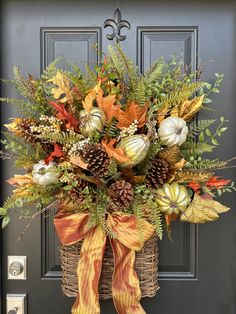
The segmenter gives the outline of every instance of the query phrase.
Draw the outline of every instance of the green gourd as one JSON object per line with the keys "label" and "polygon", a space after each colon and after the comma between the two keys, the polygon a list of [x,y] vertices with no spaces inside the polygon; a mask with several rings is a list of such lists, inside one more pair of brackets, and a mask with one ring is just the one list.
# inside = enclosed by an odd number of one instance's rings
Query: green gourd
{"label": "green gourd", "polygon": [[127,162],[121,164],[122,167],[132,167],[140,163],[146,156],[150,146],[150,141],[148,135],[139,134],[137,135],[133,135],[126,137],[120,141],[120,142],[117,146],[118,148],[122,148],[125,154],[129,159]]}
{"label": "green gourd", "polygon": [[106,118],[104,113],[101,109],[94,107],[94,109],[93,107],[89,113],[88,113],[84,110],[80,111],[80,130],[81,134],[87,137],[91,137],[97,133],[95,132],[100,132],[104,129],[103,128]]}
{"label": "green gourd", "polygon": [[171,184],[165,183],[161,188],[157,190],[157,194],[156,201],[159,206],[160,211],[167,214],[178,214],[186,210],[187,207],[191,200],[187,190],[186,187],[177,183],[173,183]]}

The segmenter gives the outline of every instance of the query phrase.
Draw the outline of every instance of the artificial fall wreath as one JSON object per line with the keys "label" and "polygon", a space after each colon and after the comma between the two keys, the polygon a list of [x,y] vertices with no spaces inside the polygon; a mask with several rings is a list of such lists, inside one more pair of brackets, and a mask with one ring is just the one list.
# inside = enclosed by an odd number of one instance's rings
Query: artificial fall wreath
{"label": "artificial fall wreath", "polygon": [[[117,264],[114,273],[120,271],[121,286],[113,283],[113,292],[114,302],[118,313],[131,313],[128,308],[132,305],[136,309],[135,313],[145,313],[139,302],[140,296],[139,283],[133,269],[134,255],[155,232],[162,240],[164,227],[171,236],[171,220],[186,221],[192,223],[203,223],[217,219],[220,213],[226,212],[230,209],[216,201],[215,197],[235,189],[233,182],[217,176],[214,170],[227,168],[232,159],[225,161],[203,157],[205,153],[210,153],[219,145],[218,138],[227,130],[226,121],[222,116],[218,119],[194,119],[200,110],[207,108],[211,93],[218,93],[223,78],[223,74],[215,74],[215,83],[211,84],[201,81],[200,70],[190,73],[188,68],[174,58],[168,63],[161,59],[156,62],[146,74],[140,74],[137,67],[125,55],[119,45],[108,48],[108,54],[95,70],[88,69],[83,74],[77,66],[71,65],[69,71],[58,69],[56,60],[37,79],[29,75],[25,77],[21,74],[18,67],[14,68],[15,86],[24,98],[18,99],[1,98],[2,101],[19,105],[24,117],[12,118],[10,123],[5,125],[8,131],[3,133],[5,137],[1,143],[12,152],[1,152],[2,158],[15,158],[15,167],[26,169],[26,174],[16,175],[8,181],[14,188],[12,196],[7,199],[0,211],[4,228],[10,220],[10,208],[22,208],[21,216],[30,218],[32,205],[36,205],[39,213],[56,201],[59,202],[59,209],[55,219],[55,225],[61,242],[67,246],[84,239],[78,270],[78,281],[81,285],[85,270],[93,267],[97,283],[100,276],[105,239],[110,238],[114,256],[123,266]],[[71,313],[100,313],[97,288],[92,287],[90,303],[86,301],[88,297],[79,286],[79,295]],[[114,274],[113,281],[117,280]]]}

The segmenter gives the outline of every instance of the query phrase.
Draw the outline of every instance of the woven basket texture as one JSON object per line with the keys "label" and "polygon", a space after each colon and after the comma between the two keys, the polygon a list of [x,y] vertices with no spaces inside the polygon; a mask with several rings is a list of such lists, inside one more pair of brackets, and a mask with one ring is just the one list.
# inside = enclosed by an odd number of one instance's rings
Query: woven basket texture
{"label": "woven basket texture", "polygon": [[[142,295],[142,297],[154,297],[159,287],[158,284],[158,249],[156,236],[153,236],[150,240],[146,242],[142,250],[136,252],[135,269],[139,278]],[[78,292],[78,287],[76,271],[81,250],[82,240],[76,244],[69,246],[62,246],[60,249],[61,260],[62,276],[62,289],[65,295],[69,297],[76,297]],[[114,267],[113,254],[109,241],[107,241],[102,267],[101,277],[99,283],[99,295],[100,299],[104,300],[112,298],[112,276]]]}

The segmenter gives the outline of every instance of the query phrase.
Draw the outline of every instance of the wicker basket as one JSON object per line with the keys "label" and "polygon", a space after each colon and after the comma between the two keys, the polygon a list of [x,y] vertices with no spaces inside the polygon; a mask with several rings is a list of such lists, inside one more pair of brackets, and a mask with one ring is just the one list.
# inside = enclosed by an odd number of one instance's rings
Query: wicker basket
{"label": "wicker basket", "polygon": [[[157,239],[154,235],[149,241],[147,241],[143,249],[136,253],[135,268],[140,281],[140,285],[142,293],[142,297],[154,297],[159,287],[157,278],[158,270],[158,254]],[[63,271],[62,280],[62,288],[65,295],[69,297],[76,297],[78,292],[78,287],[76,271],[82,243],[81,240],[78,244],[69,246],[62,246],[60,250],[62,273]],[[113,264],[113,253],[109,242],[108,240],[103,261],[102,271],[99,283],[99,294],[101,300],[112,298],[111,287],[112,277],[114,265]]]}

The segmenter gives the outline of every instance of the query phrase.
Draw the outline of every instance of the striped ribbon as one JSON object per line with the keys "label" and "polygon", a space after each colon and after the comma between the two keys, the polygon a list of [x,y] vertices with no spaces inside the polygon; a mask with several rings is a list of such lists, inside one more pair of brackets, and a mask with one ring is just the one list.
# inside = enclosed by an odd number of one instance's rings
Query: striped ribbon
{"label": "striped ribbon", "polygon": [[[78,295],[75,303],[72,309],[72,314],[100,314],[100,309],[99,300],[98,287],[102,266],[102,262],[106,245],[107,237],[100,226],[90,227],[88,223],[90,214],[88,213],[77,213],[73,214],[59,213],[55,216],[54,223],[60,240],[63,245],[72,245],[83,239],[77,270],[78,284]],[[110,241],[114,257],[114,270],[112,282],[112,291],[113,301],[118,314],[146,314],[139,302],[141,298],[141,292],[138,278],[134,268],[135,256],[135,252],[141,249],[146,241],[152,236],[154,229],[152,225],[143,219],[143,229],[142,242],[138,229],[136,217],[132,215],[120,212],[116,212],[112,214],[108,214],[107,223],[115,237]]]}

